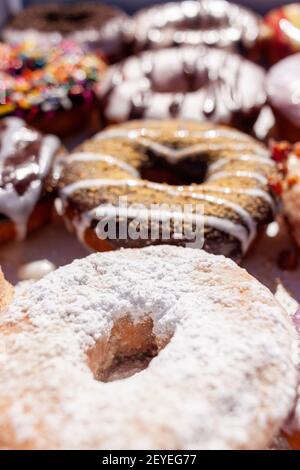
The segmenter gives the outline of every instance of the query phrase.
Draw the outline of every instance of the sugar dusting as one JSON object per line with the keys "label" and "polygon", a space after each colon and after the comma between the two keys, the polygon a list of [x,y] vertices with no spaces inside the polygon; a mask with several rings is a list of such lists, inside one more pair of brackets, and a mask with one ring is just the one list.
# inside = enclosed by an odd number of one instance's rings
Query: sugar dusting
{"label": "sugar dusting", "polygon": [[[122,250],[118,252],[95,254],[58,270],[19,292],[10,308],[4,314],[0,324],[0,340],[5,347],[0,348],[1,379],[0,388],[0,428],[7,432],[0,434],[0,448],[13,448],[134,449],[144,448],[203,449],[262,448],[266,446],[277,433],[291,409],[295,395],[297,375],[298,349],[297,337],[288,317],[267,289],[228,259],[193,249],[165,246],[136,250]],[[137,323],[150,316],[153,321],[153,331],[158,341],[169,340],[167,346],[152,360],[147,369],[129,378],[109,383],[97,382],[87,364],[86,352],[98,340],[109,336],[114,322],[128,314]]]}

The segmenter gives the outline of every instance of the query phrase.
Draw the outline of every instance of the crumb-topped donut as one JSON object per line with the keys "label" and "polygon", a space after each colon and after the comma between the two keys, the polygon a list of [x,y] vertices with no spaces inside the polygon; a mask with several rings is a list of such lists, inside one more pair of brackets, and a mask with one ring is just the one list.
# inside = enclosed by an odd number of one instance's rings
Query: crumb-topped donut
{"label": "crumb-topped donut", "polygon": [[[138,247],[151,243],[166,243],[185,244],[188,239],[184,236],[180,240],[175,225],[167,236],[161,236],[160,231],[154,239],[152,232],[142,238],[134,239],[113,234],[104,240],[98,234],[98,222],[106,218],[115,218],[121,223],[124,214],[129,216],[127,221],[129,229],[131,218],[141,217],[146,225],[148,220],[147,211],[155,217],[155,209],[157,205],[158,227],[163,228],[159,218],[161,205],[168,204],[165,210],[177,213],[176,207],[204,224],[204,248],[209,252],[228,255],[238,260],[246,252],[261,228],[272,219],[276,206],[267,181],[275,169],[267,149],[249,136],[230,128],[209,124],[175,120],[171,121],[132,121],[123,125],[112,127],[98,134],[91,140],[85,142],[62,164],[59,191],[64,217],[78,233],[78,237],[96,250],[110,249],[122,246]],[[127,210],[120,208],[122,197],[126,197]],[[137,205],[141,205],[147,212],[140,214]],[[165,182],[171,181],[174,185],[152,182],[159,180]],[[199,206],[203,211],[202,215],[197,212]]]}
{"label": "crumb-topped donut", "polygon": [[264,449],[277,434],[293,406],[296,392],[298,352],[297,336],[289,317],[266,288],[230,260],[187,248],[163,246],[92,255],[60,269],[22,291],[4,313],[0,326],[0,339],[6,346],[0,351],[1,371],[0,394],[0,448],[14,449]]}
{"label": "crumb-topped donut", "polygon": [[11,20],[2,33],[4,40],[12,44],[17,44],[24,41],[33,40],[37,41],[41,44],[52,47],[63,39],[71,39],[103,54],[111,61],[116,61],[123,57],[127,52],[128,45],[126,39],[128,35],[127,31],[129,27],[130,23],[129,17],[119,9],[110,5],[88,2],[78,2],[71,5],[63,5],[54,3],[30,6],[22,10]]}
{"label": "crumb-topped donut", "polygon": [[0,243],[16,238],[23,239],[27,231],[31,231],[49,220],[53,199],[53,191],[52,170],[55,159],[64,151],[58,138],[52,135],[44,135],[26,125],[24,121],[14,116],[0,121]]}
{"label": "crumb-topped donut", "polygon": [[256,14],[245,8],[222,0],[200,0],[196,1],[169,2],[163,5],[157,5],[140,10],[134,16],[134,45],[137,52],[145,49],[189,45],[197,46],[202,45],[225,48],[248,55],[253,53],[259,42],[261,20]]}
{"label": "crumb-topped donut", "polygon": [[48,132],[63,136],[69,135],[77,130],[85,130],[91,123],[93,117],[95,120],[96,100],[94,92],[95,85],[99,83],[106,68],[103,60],[93,54],[87,52],[74,42],[64,40],[50,49],[42,48],[38,42],[25,42],[14,47],[0,42],[0,68],[1,90],[4,94],[5,99],[0,100],[0,116],[15,115],[23,118],[30,124],[44,132]]}
{"label": "crumb-topped donut", "polygon": [[13,289],[11,285],[5,280],[0,266],[0,311],[6,307],[11,302],[13,294]]}
{"label": "crumb-topped donut", "polygon": [[101,86],[99,93],[104,119],[109,123],[118,123],[131,119],[167,119],[171,118],[192,119],[199,121],[210,120],[217,123],[227,124],[250,131],[258,116],[260,111],[266,100],[265,83],[265,73],[262,68],[236,54],[230,53],[226,51],[203,46],[195,47],[163,49],[155,51],[147,51],[127,59],[109,70]]}

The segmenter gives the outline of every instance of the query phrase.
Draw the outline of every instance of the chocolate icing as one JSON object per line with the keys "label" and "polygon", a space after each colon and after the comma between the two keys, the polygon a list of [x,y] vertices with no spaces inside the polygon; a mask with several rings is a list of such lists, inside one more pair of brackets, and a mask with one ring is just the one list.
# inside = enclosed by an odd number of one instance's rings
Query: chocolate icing
{"label": "chocolate icing", "polygon": [[42,195],[46,178],[49,175],[54,158],[57,154],[60,146],[59,140],[53,136],[44,136],[38,132],[26,126],[22,120],[17,118],[8,118],[0,121],[0,215],[6,217],[15,223],[18,234],[20,238],[24,236],[26,232],[27,221],[37,202]]}
{"label": "chocolate icing", "polygon": [[165,4],[143,9],[134,15],[134,37],[135,51],[179,45],[205,45],[231,49],[235,51],[246,53],[254,47],[258,41],[260,30],[260,18],[248,9],[220,0],[200,0],[196,1],[172,2]]}
{"label": "chocolate icing", "polygon": [[262,107],[266,101],[265,84],[265,73],[262,68],[237,55],[222,50],[208,48],[204,46],[195,48],[186,46],[182,48],[164,49],[156,51],[146,51],[137,56],[129,58],[111,69],[102,83],[99,94],[104,112],[104,119],[109,122],[122,122],[129,119],[152,118],[158,119],[179,118],[201,120],[210,120],[217,123],[231,124],[244,130],[249,130],[254,124]]}

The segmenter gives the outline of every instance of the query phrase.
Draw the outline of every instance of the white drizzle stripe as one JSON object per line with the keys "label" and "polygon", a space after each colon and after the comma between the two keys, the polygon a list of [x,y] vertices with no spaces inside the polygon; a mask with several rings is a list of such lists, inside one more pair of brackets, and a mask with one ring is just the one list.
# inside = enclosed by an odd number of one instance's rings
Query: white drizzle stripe
{"label": "white drizzle stripe", "polygon": [[242,189],[225,187],[219,186],[206,186],[202,188],[204,192],[205,191],[217,192],[225,194],[237,194],[260,198],[267,202],[270,207],[274,216],[276,213],[276,206],[271,196],[265,191],[261,189],[257,188],[246,188]]}
{"label": "white drizzle stripe", "polygon": [[[11,220],[15,225],[18,239],[23,239],[26,234],[28,220],[41,194],[43,181],[46,176],[49,172],[54,156],[60,145],[59,138],[50,135],[42,137],[39,156],[37,164],[38,168],[37,178],[30,183],[23,194],[18,194],[13,185],[8,185],[4,187],[0,187],[0,212]],[[0,174],[1,177],[4,160],[15,152],[17,142],[29,143],[35,140],[39,137],[39,133],[26,127],[24,121],[18,118],[8,118],[4,120],[6,127],[1,133]]]}
{"label": "white drizzle stripe", "polygon": [[207,182],[229,177],[236,178],[249,178],[257,180],[257,181],[263,185],[267,185],[268,181],[266,177],[261,174],[257,172],[251,171],[246,171],[238,170],[236,171],[222,171],[215,173],[212,175],[206,180]]}
{"label": "white drizzle stripe", "polygon": [[71,154],[65,159],[65,163],[74,162],[81,162],[81,161],[85,162],[102,161],[110,165],[119,167],[127,172],[132,176],[137,178],[140,176],[138,171],[131,165],[127,163],[122,160],[115,157],[107,154],[88,152],[79,152]]}
{"label": "white drizzle stripe", "polygon": [[[118,208],[113,206],[103,205],[95,208],[88,212],[81,215],[73,222],[79,239],[85,244],[84,236],[85,230],[89,227],[92,220],[103,217],[111,217],[119,215],[121,217],[134,217],[148,219],[149,215],[148,210],[143,214],[141,210],[137,208]],[[233,222],[227,219],[221,218],[214,216],[202,215],[198,215],[190,218],[193,220],[201,221],[206,225],[216,229],[233,237],[240,241],[242,252],[245,253],[249,247],[252,239],[244,226]],[[159,211],[157,215],[159,216]],[[152,217],[152,210],[151,215]]]}
{"label": "white drizzle stripe", "polygon": [[[146,182],[138,180],[124,180],[102,179],[96,179],[94,180],[83,180],[71,184],[62,189],[62,193],[63,197],[68,197],[75,191],[82,189],[87,189],[91,187],[114,186],[146,187],[160,191],[164,191],[171,195],[180,196],[185,196],[193,198],[193,199],[202,200],[218,205],[223,205],[236,212],[246,225],[249,232],[249,242],[253,241],[256,231],[256,226],[254,221],[250,214],[244,209],[240,205],[222,198],[188,191],[183,191],[156,183]],[[207,220],[211,220],[211,216],[206,216]],[[245,244],[243,241],[243,247]],[[234,225],[238,225],[233,223],[232,223]]]}

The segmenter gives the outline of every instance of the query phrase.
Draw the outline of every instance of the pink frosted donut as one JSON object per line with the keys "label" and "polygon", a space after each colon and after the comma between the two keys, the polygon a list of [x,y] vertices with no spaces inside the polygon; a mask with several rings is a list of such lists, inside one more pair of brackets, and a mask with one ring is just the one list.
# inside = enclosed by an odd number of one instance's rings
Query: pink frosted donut
{"label": "pink frosted donut", "polygon": [[265,448],[277,434],[293,406],[297,381],[298,345],[296,332],[289,317],[266,288],[230,260],[188,248],[159,246],[92,255],[60,269],[20,292],[5,313],[0,326],[0,340],[6,345],[0,353],[1,369],[0,396],[0,449],[254,449]]}
{"label": "pink frosted donut", "polygon": [[162,49],[155,51],[147,51],[127,59],[111,68],[105,77],[99,89],[99,94],[104,120],[109,123],[119,123],[132,119],[167,119],[174,118],[213,122],[231,125],[238,128],[248,130],[253,126],[266,99],[265,86],[265,73],[262,68],[236,54],[203,46],[195,47],[186,46],[181,48]]}

